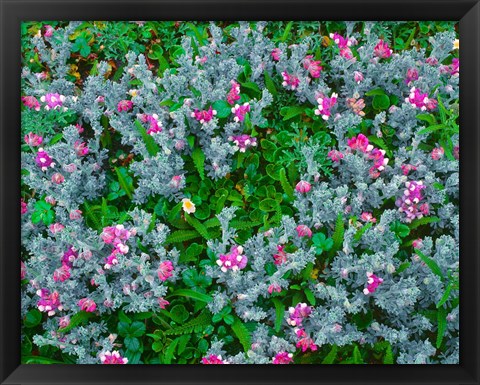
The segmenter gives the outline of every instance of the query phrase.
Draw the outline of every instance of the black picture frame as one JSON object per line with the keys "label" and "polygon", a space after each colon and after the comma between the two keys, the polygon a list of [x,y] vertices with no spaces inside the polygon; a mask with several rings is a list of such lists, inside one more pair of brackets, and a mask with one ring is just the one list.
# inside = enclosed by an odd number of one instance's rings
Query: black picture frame
{"label": "black picture frame", "polygon": [[[0,384],[234,384],[438,384],[479,384],[479,310],[480,244],[479,239],[480,159],[480,3],[476,0],[426,0],[360,1],[348,0],[310,1],[198,0],[84,1],[38,0],[0,0],[2,38],[1,45],[1,122],[0,139],[1,179],[0,222]],[[20,365],[20,249],[20,214],[18,208],[20,193],[20,147],[17,142],[20,125],[20,21],[25,20],[101,20],[454,20],[460,22],[460,58],[462,65],[460,80],[460,149],[460,227],[461,231],[460,254],[460,304],[460,365],[347,365],[284,365],[170,365],[166,366],[148,365]]]}

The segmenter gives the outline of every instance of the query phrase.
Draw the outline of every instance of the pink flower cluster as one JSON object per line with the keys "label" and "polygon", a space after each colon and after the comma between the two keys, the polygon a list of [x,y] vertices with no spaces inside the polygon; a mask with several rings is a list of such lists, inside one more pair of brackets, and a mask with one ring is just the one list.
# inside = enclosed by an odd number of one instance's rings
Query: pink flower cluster
{"label": "pink flower cluster", "polygon": [[84,156],[88,154],[89,152],[89,148],[87,147],[87,143],[77,140],[74,144],[74,149],[77,156]]}
{"label": "pink flower cluster", "polygon": [[402,164],[401,167],[403,175],[407,175],[412,171],[416,171],[417,169],[417,167],[413,165],[409,164]]}
{"label": "pink flower cluster", "polygon": [[61,261],[61,263],[70,267],[73,267],[73,262],[78,258],[78,254],[74,248],[73,246],[70,246],[67,251],[63,254]]}
{"label": "pink flower cluster", "polygon": [[289,74],[288,72],[284,71],[280,74],[282,74],[283,80],[282,84],[284,87],[293,91],[294,90],[299,86],[300,81],[298,77],[293,74]]}
{"label": "pink flower cluster", "polygon": [[39,101],[33,96],[24,96],[20,98],[22,99],[21,100],[25,106],[31,109],[33,109],[37,111],[39,111],[41,107]]}
{"label": "pink flower cluster", "polygon": [[26,144],[36,147],[41,145],[43,141],[43,139],[42,137],[31,132],[24,136],[24,140]]}
{"label": "pink flower cluster", "polygon": [[53,278],[55,282],[63,282],[68,279],[69,279],[71,275],[70,273],[70,269],[69,265],[65,264],[62,264],[61,267],[56,269],[53,274]]}
{"label": "pink flower cluster", "polygon": [[236,122],[243,122],[247,113],[250,112],[250,106],[248,102],[247,102],[242,105],[236,104],[231,110],[231,112],[235,115],[234,120]]}
{"label": "pink flower cluster", "polygon": [[121,100],[117,105],[117,111],[120,112],[124,111],[125,112],[132,110],[133,106],[133,102],[130,100]]}
{"label": "pink flower cluster", "polygon": [[249,147],[253,147],[257,146],[257,142],[256,138],[252,137],[251,136],[246,134],[241,134],[243,135],[231,136],[230,135],[229,140],[233,142],[238,149],[237,150],[241,152],[245,152]]}
{"label": "pink flower cluster", "polygon": [[202,364],[227,364],[227,362],[222,359],[221,355],[217,355],[211,354],[207,357],[203,357],[202,360]]}
{"label": "pink flower cluster", "polygon": [[367,278],[367,284],[368,284],[366,288],[364,288],[363,293],[366,295],[374,293],[378,287],[383,281],[383,279],[378,277],[374,274],[370,272],[366,272]]}
{"label": "pink flower cluster", "polygon": [[295,307],[290,307],[289,310],[289,318],[287,319],[287,323],[291,326],[301,326],[302,324],[303,319],[309,317],[312,311],[312,308],[305,303],[299,303]]}
{"label": "pink flower cluster", "polygon": [[79,300],[78,305],[79,306],[81,310],[88,312],[93,312],[95,311],[97,306],[95,302],[91,299],[87,298],[81,298],[83,299]]}
{"label": "pink flower cluster", "polygon": [[308,226],[304,225],[298,225],[296,229],[298,237],[307,237],[311,238],[312,236],[312,231]]}
{"label": "pink flower cluster", "polygon": [[246,267],[248,259],[243,253],[243,247],[241,246],[235,245],[231,247],[230,253],[225,254],[220,254],[219,259],[216,261],[217,265],[221,267],[221,272],[226,272],[229,270],[237,271],[242,269]]}
{"label": "pink flower cluster", "polygon": [[409,97],[405,99],[405,102],[408,103],[417,108],[419,108],[423,111],[428,110],[434,110],[437,106],[438,102],[434,99],[429,99],[427,93],[423,93],[418,89],[413,86],[410,90]]}
{"label": "pink flower cluster", "polygon": [[278,245],[277,248],[277,253],[273,255],[275,265],[280,265],[286,262],[287,260],[287,253],[284,251],[285,247],[284,245]]}
{"label": "pink flower cluster", "polygon": [[204,110],[200,111],[196,109],[191,113],[191,117],[195,118],[198,121],[202,124],[203,124],[207,123],[213,119],[213,118],[217,113],[217,111],[212,109],[212,107],[211,106],[208,110]]}
{"label": "pink flower cluster", "polygon": [[374,164],[370,170],[370,174],[372,178],[376,178],[379,176],[379,172],[384,170],[389,160],[388,158],[385,158],[385,150],[374,148],[369,142],[368,138],[362,134],[358,134],[358,136],[348,139],[347,144],[351,150],[355,151],[359,151],[367,155],[368,159],[373,160]]}
{"label": "pink flower cluster", "polygon": [[60,302],[60,298],[59,293],[55,290],[52,294],[48,289],[44,288],[39,290],[35,293],[41,298],[37,303],[38,310],[42,312],[46,312],[49,316],[53,316],[56,312],[56,310],[62,311],[63,307]]}
{"label": "pink flower cluster", "polygon": [[65,96],[57,93],[47,93],[47,94],[41,97],[40,99],[42,102],[47,104],[45,107],[46,110],[54,109],[58,109],[63,106],[63,102],[65,101]]}
{"label": "pink flower cluster", "polygon": [[22,215],[27,213],[27,205],[23,199],[22,197],[21,200],[21,213]]}
{"label": "pink flower cluster", "polygon": [[311,351],[315,351],[319,348],[318,347],[314,342],[312,338],[311,339],[303,328],[295,328],[294,330],[299,340],[296,345],[297,348],[301,348],[302,352],[306,352],[309,348]]}
{"label": "pink flower cluster", "polygon": [[269,294],[273,294],[271,293],[275,292],[279,293],[283,290],[282,289],[280,285],[276,283],[273,283],[269,285],[267,290]]}
{"label": "pink flower cluster", "polygon": [[317,99],[318,107],[314,111],[315,115],[321,115],[321,116],[324,120],[328,120],[331,115],[331,108],[333,108],[337,101],[338,96],[336,93],[332,93],[331,97],[321,96]]}
{"label": "pink flower cluster", "polygon": [[303,62],[303,66],[309,73],[312,78],[319,78],[322,70],[321,61],[317,61],[313,60],[313,55],[308,55],[304,58]]}
{"label": "pink flower cluster", "polygon": [[458,77],[459,75],[459,60],[458,58],[454,58],[453,60],[452,58],[452,63],[449,65],[444,65],[440,67],[440,72],[445,74],[445,73],[449,74],[454,77]]}
{"label": "pink flower cluster", "polygon": [[280,60],[281,50],[278,48],[276,48],[272,50],[271,55],[273,59],[273,60],[278,61]]}
{"label": "pink flower cluster", "polygon": [[293,354],[285,351],[284,351],[277,353],[274,358],[273,356],[272,362],[274,364],[288,364],[292,362],[293,362]]}
{"label": "pink flower cluster", "polygon": [[413,81],[418,80],[419,77],[418,70],[414,68],[409,68],[407,71],[405,82],[408,85],[410,85]]}
{"label": "pink flower cluster", "polygon": [[43,170],[41,171],[45,171],[50,167],[55,167],[55,164],[52,159],[49,155],[43,148],[39,148],[39,152],[38,150],[35,160],[35,161],[38,167],[39,167]]}
{"label": "pink flower cluster", "polygon": [[362,110],[365,108],[365,104],[364,99],[358,99],[351,97],[353,98],[347,98],[346,103],[349,108],[356,114],[360,116],[365,116],[365,112]]}
{"label": "pink flower cluster", "polygon": [[172,271],[173,273],[174,268],[173,264],[171,261],[167,260],[162,262],[161,262],[157,271],[157,274],[159,278],[162,282],[173,276]]}
{"label": "pink flower cluster", "polygon": [[153,115],[147,114],[140,114],[138,116],[141,122],[150,124],[149,125],[147,130],[147,134],[150,134],[162,132],[162,126],[157,114],[151,114]]}
{"label": "pink flower cluster", "polygon": [[231,88],[228,94],[227,95],[227,101],[230,105],[234,105],[236,101],[238,101],[240,98],[240,84],[239,84],[234,80],[232,80],[231,83]]}
{"label": "pink flower cluster", "polygon": [[402,196],[396,202],[399,212],[404,212],[406,216],[405,221],[410,222],[417,218],[421,218],[425,215],[429,215],[429,207],[428,203],[424,203],[419,206],[420,202],[423,198],[422,194],[422,190],[426,188],[421,181],[407,181],[405,184],[406,188]]}
{"label": "pink flower cluster", "polygon": [[301,180],[301,181],[298,182],[295,187],[295,190],[300,193],[308,193],[311,189],[311,185],[309,182]]}
{"label": "pink flower cluster", "polygon": [[353,54],[350,48],[352,46],[357,44],[357,43],[356,39],[352,38],[346,38],[336,32],[329,34],[330,37],[340,49],[340,56],[341,56],[347,59],[351,59],[353,58]]}
{"label": "pink flower cluster", "polygon": [[128,359],[121,356],[119,352],[118,351],[114,351],[110,352],[111,351],[107,351],[105,352],[100,354],[99,356],[102,364],[126,364],[128,363]]}
{"label": "pink flower cluster", "polygon": [[337,150],[331,150],[330,152],[329,150],[328,156],[333,162],[337,162],[338,163],[344,158],[344,154],[341,152]]}
{"label": "pink flower cluster", "polygon": [[115,226],[105,227],[100,235],[103,241],[107,244],[113,244],[114,248],[109,256],[105,260],[104,269],[110,269],[119,262],[117,257],[121,254],[127,254],[130,248],[126,245],[126,241],[136,232],[127,230],[123,225],[120,224]]}
{"label": "pink flower cluster", "polygon": [[391,56],[393,52],[388,45],[389,44],[381,39],[380,39],[376,46],[374,48],[374,55],[378,57],[378,58],[385,59],[391,57]]}

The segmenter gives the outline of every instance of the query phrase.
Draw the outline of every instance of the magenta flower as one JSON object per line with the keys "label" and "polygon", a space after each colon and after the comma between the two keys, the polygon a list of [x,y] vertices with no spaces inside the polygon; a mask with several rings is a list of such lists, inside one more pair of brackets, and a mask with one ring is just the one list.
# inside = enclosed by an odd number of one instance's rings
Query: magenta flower
{"label": "magenta flower", "polygon": [[431,153],[431,158],[434,160],[440,160],[444,155],[444,151],[443,147],[437,147],[433,149]]}
{"label": "magenta flower", "polygon": [[74,250],[73,246],[70,246],[66,252],[63,255],[61,260],[62,264],[65,264],[71,267],[73,266],[73,262],[78,258],[78,253]]}
{"label": "magenta flower", "polygon": [[91,299],[87,298],[81,298],[83,299],[79,300],[78,305],[81,309],[82,310],[88,312],[93,312],[95,311],[97,306],[95,302]]}
{"label": "magenta flower", "polygon": [[39,146],[42,144],[43,140],[43,138],[42,137],[31,132],[24,136],[24,139],[25,143],[31,146]]}
{"label": "magenta flower", "polygon": [[454,58],[452,59],[452,63],[450,66],[450,74],[455,77],[458,76],[459,76],[459,60],[458,58]]}
{"label": "magenta flower", "polygon": [[60,223],[54,223],[49,226],[49,230],[53,233],[51,234],[56,234],[62,231],[65,227],[65,226]]}
{"label": "magenta flower", "polygon": [[191,117],[195,118],[198,121],[202,124],[203,124],[207,123],[213,119],[213,118],[217,113],[217,111],[212,109],[212,107],[211,107],[207,110],[200,111],[196,108],[195,111],[191,113]]}
{"label": "magenta flower", "polygon": [[70,323],[70,318],[69,316],[59,317],[59,328],[66,328]]}
{"label": "magenta flower", "polygon": [[416,167],[410,164],[405,164],[407,165],[402,165],[401,167],[403,175],[407,175],[412,171],[416,171],[417,169]]}
{"label": "magenta flower", "polygon": [[243,254],[243,250],[244,251],[242,246],[235,245],[230,248],[230,253],[225,254],[220,254],[219,258],[216,262],[218,266],[220,266],[222,272],[226,272],[229,270],[237,271],[245,268],[249,259]]}
{"label": "magenta flower", "polygon": [[352,46],[355,42],[356,41],[352,38],[346,38],[336,32],[334,33],[330,33],[329,37],[332,39],[339,48],[344,48]]}
{"label": "magenta flower", "polygon": [[118,249],[118,251],[124,254],[128,253],[129,248],[125,245],[125,241],[127,241],[133,235],[133,230],[131,231],[127,230],[123,225],[120,224],[115,226],[105,227],[100,235],[100,236],[105,243],[114,245],[114,247]]}
{"label": "magenta flower", "polygon": [[75,124],[75,128],[76,128],[78,133],[80,134],[84,132],[84,128],[79,124]]}
{"label": "magenta flower", "polygon": [[282,84],[285,88],[293,90],[295,90],[298,86],[300,82],[298,77],[292,74],[290,74],[285,71],[284,71],[280,74],[282,74],[283,80]]}
{"label": "magenta flower", "polygon": [[57,93],[47,93],[47,94],[41,97],[40,99],[42,102],[47,104],[45,107],[46,110],[55,109],[57,109],[63,106],[63,102],[65,101],[65,96]]}
{"label": "magenta flower", "polygon": [[49,26],[48,24],[44,26],[44,31],[45,29],[44,36],[45,37],[51,37],[53,34],[54,29],[50,24]]}
{"label": "magenta flower", "polygon": [[317,99],[318,107],[314,111],[315,115],[321,115],[324,120],[328,120],[331,115],[331,108],[333,108],[337,101],[338,96],[336,93],[332,93],[331,97],[321,96]]}
{"label": "magenta flower", "polygon": [[211,354],[207,357],[203,357],[202,360],[202,364],[225,364],[228,362],[223,361],[221,355],[217,355]]}
{"label": "magenta flower", "polygon": [[426,63],[432,66],[434,66],[438,64],[438,59],[435,57],[430,57],[426,59]]}
{"label": "magenta flower", "polygon": [[283,351],[278,353],[277,353],[273,359],[273,364],[288,364],[292,362],[293,362],[293,355],[294,354]]}
{"label": "magenta flower", "polygon": [[295,308],[291,307],[289,309],[289,318],[287,319],[287,323],[292,326],[301,326],[302,324],[303,319],[309,317],[312,311],[312,308],[305,303],[300,303],[295,306]]}
{"label": "magenta flower", "polygon": [[72,210],[69,215],[69,218],[72,220],[77,220],[82,218],[82,211],[77,209],[76,210]]}
{"label": "magenta flower", "polygon": [[131,111],[133,107],[133,102],[130,100],[121,100],[117,105],[117,111],[120,112],[124,111],[125,112]]}
{"label": "magenta flower", "polygon": [[235,113],[234,121],[237,122],[243,122],[247,113],[250,112],[250,106],[248,102],[247,102],[242,105],[240,105],[236,104],[231,110],[234,115]]}
{"label": "magenta flower", "polygon": [[272,50],[271,55],[273,59],[273,60],[278,61],[280,60],[280,56],[282,52],[281,51],[279,48],[276,48]]}
{"label": "magenta flower", "polygon": [[316,344],[314,343],[313,339],[308,336],[304,329],[295,328],[295,332],[299,340],[296,345],[297,348],[301,348],[302,352],[306,352],[309,348],[312,351],[316,351],[318,348]]}
{"label": "magenta flower", "polygon": [[162,132],[162,125],[157,114],[151,114],[153,115],[145,114],[139,114],[138,116],[140,120],[144,123],[148,123],[149,125],[148,129],[147,130],[147,134],[150,134]]}
{"label": "magenta flower", "polygon": [[357,150],[362,152],[365,153],[372,151],[373,147],[373,146],[369,144],[369,140],[366,136],[362,134],[358,134],[358,135],[359,136],[348,139],[347,144],[352,150]]}
{"label": "magenta flower", "polygon": [[66,280],[70,278],[70,268],[68,265],[64,264],[62,264],[60,268],[56,269],[53,274],[53,278],[55,282],[63,282]]}
{"label": "magenta flower", "polygon": [[389,47],[387,42],[384,42],[381,38],[375,47],[374,50],[375,57],[376,56],[382,59],[389,58],[392,54],[393,51]]}
{"label": "magenta flower", "polygon": [[77,140],[74,144],[74,149],[77,155],[80,156],[84,156],[88,154],[89,152],[89,148],[88,148],[86,143]]}
{"label": "magenta flower", "polygon": [[175,175],[177,176],[173,176],[169,184],[172,188],[178,189],[181,187],[183,179],[183,176],[181,175]]}
{"label": "magenta flower", "polygon": [[160,297],[160,299],[159,297],[157,301],[159,305],[159,306],[161,309],[165,309],[170,303],[162,297]]}
{"label": "magenta flower", "polygon": [[51,180],[53,183],[57,184],[61,184],[63,183],[65,179],[63,175],[60,173],[56,173],[52,175]]}
{"label": "magenta flower", "polygon": [[303,63],[303,67],[309,72],[311,77],[314,78],[319,78],[322,70],[321,63],[321,61],[315,61],[311,59],[313,59],[313,55],[308,55],[304,58]]}
{"label": "magenta flower", "polygon": [[22,197],[21,199],[21,213],[22,215],[26,214],[28,210],[27,205],[23,199]]}
{"label": "magenta flower", "polygon": [[126,364],[128,363],[128,359],[121,356],[119,352],[118,351],[114,351],[110,352],[111,351],[107,351],[105,352],[100,354],[99,356],[102,364]]}
{"label": "magenta flower", "polygon": [[428,204],[425,206],[423,205],[419,207],[418,205],[423,198],[422,191],[425,187],[422,181],[412,181],[405,183],[406,188],[404,191],[403,196],[396,200],[396,206],[399,207],[399,212],[404,212],[406,216],[405,221],[410,222],[417,218],[421,218],[425,215],[429,214]]}
{"label": "magenta flower", "polygon": [[63,307],[60,302],[60,298],[59,294],[56,290],[52,293],[46,288],[37,290],[36,294],[41,298],[37,303],[37,307],[40,312],[46,312],[48,316],[53,316],[56,312],[56,310],[62,311]]}
{"label": "magenta flower", "polygon": [[364,79],[364,77],[362,73],[358,71],[354,71],[354,79],[357,84],[360,84]]}
{"label": "magenta flower", "polygon": [[344,158],[344,157],[343,153],[337,150],[331,150],[330,152],[329,150],[328,157],[334,162],[340,162],[340,160]]}
{"label": "magenta flower", "polygon": [[22,96],[21,99],[24,105],[28,107],[37,111],[39,111],[41,107],[39,101],[33,96]]}
{"label": "magenta flower", "polygon": [[362,221],[367,222],[376,223],[376,218],[374,218],[372,213],[368,212],[363,212],[360,217]]}
{"label": "magenta flower", "polygon": [[275,292],[279,293],[283,290],[282,289],[280,285],[276,283],[273,283],[269,285],[267,290],[269,294],[273,294],[271,293]]}
{"label": "magenta flower", "polygon": [[309,182],[301,180],[301,181],[298,182],[295,187],[296,191],[300,193],[308,193],[311,189],[311,185]]}
{"label": "magenta flower", "polygon": [[157,272],[158,277],[161,281],[165,281],[169,278],[173,276],[174,267],[172,262],[168,260],[160,263]]}
{"label": "magenta flower", "polygon": [[367,278],[367,287],[362,292],[366,295],[374,293],[377,289],[379,285],[383,282],[383,279],[378,277],[374,274],[370,272],[366,272]]}
{"label": "magenta flower", "polygon": [[21,262],[21,278],[22,280],[25,279],[27,273],[27,269],[26,266],[22,260]]}
{"label": "magenta flower", "polygon": [[419,76],[417,69],[413,68],[409,68],[407,71],[405,82],[408,85],[410,85],[412,81],[418,80]]}
{"label": "magenta flower", "polygon": [[251,136],[246,134],[241,134],[243,135],[230,136],[229,139],[231,141],[235,144],[236,148],[236,150],[241,152],[245,152],[248,148],[257,146],[257,142],[256,138],[252,137]]}
{"label": "magenta flower", "polygon": [[417,249],[421,249],[423,246],[423,240],[420,238],[417,239],[412,242],[412,244],[413,248]]}
{"label": "magenta flower", "polygon": [[417,108],[420,108],[422,111],[435,109],[437,106],[437,101],[433,99],[429,99],[427,93],[423,93],[418,89],[411,87],[409,97],[405,99],[405,103],[406,102]]}
{"label": "magenta flower", "polygon": [[232,80],[231,83],[231,88],[228,94],[227,95],[227,101],[230,105],[234,105],[236,101],[240,99],[240,84],[239,84],[234,80]]}
{"label": "magenta flower", "polygon": [[277,253],[273,255],[275,265],[280,265],[286,262],[287,260],[287,254],[284,250],[285,246],[283,245],[278,245],[277,248]]}
{"label": "magenta flower", "polygon": [[375,148],[368,154],[368,158],[374,160],[374,168],[375,168],[379,171],[383,171],[389,160],[389,159],[384,157],[385,153],[385,150],[376,148]]}
{"label": "magenta flower", "polygon": [[35,160],[35,161],[38,167],[39,167],[43,170],[41,171],[45,171],[49,168],[47,167],[52,167],[52,169],[55,165],[55,164],[52,159],[48,154],[48,153],[43,150],[43,148],[39,148],[39,152],[38,150]]}
{"label": "magenta flower", "polygon": [[111,253],[110,255],[105,258],[105,262],[104,269],[108,270],[112,268],[113,266],[118,264],[119,262],[117,257],[119,254],[123,254],[117,249],[114,249]]}
{"label": "magenta flower", "polygon": [[455,147],[454,145],[453,154],[455,159],[459,160],[460,155],[459,154],[459,147],[457,144]]}
{"label": "magenta flower", "polygon": [[312,232],[310,228],[308,226],[304,225],[298,225],[296,229],[298,237],[312,237]]}

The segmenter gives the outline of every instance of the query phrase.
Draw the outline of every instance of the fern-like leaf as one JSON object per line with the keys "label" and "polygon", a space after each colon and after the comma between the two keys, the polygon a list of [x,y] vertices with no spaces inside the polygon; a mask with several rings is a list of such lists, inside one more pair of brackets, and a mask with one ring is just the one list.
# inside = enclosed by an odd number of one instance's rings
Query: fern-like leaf
{"label": "fern-like leaf", "polygon": [[292,186],[290,184],[287,178],[285,168],[282,168],[279,173],[280,181],[282,187],[285,193],[286,193],[290,200],[294,200],[294,190]]}
{"label": "fern-like leaf", "polygon": [[200,234],[195,230],[181,230],[173,232],[172,233],[168,235],[164,243],[166,245],[174,243],[176,243],[188,241],[200,237]]}
{"label": "fern-like leaf", "polygon": [[246,352],[251,349],[251,338],[250,334],[248,330],[243,323],[238,317],[234,317],[236,318],[231,326],[232,330],[235,334],[239,340],[243,347],[245,352]]}
{"label": "fern-like leaf", "polygon": [[207,311],[203,311],[199,316],[181,326],[164,331],[164,335],[176,335],[189,334],[197,330],[202,329],[206,327],[211,324],[211,314]]}
{"label": "fern-like leaf", "polygon": [[188,214],[185,214],[185,218],[187,222],[188,223],[193,227],[194,227],[197,232],[203,237],[207,240],[209,240],[210,236],[208,231],[206,227],[194,217]]}
{"label": "fern-like leaf", "polygon": [[204,167],[205,159],[205,155],[201,149],[200,148],[196,148],[192,153],[192,158],[195,166],[202,180],[205,178],[205,172]]}

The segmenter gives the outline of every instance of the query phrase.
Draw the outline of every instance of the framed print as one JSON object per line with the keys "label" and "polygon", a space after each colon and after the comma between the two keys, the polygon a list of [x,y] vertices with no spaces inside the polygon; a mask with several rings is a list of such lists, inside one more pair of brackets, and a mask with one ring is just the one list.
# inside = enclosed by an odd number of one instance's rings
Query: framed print
{"label": "framed print", "polygon": [[1,384],[99,383],[217,384],[409,383],[478,384],[479,130],[480,6],[477,1],[372,2],[203,1],[0,1],[2,10],[1,249]]}

